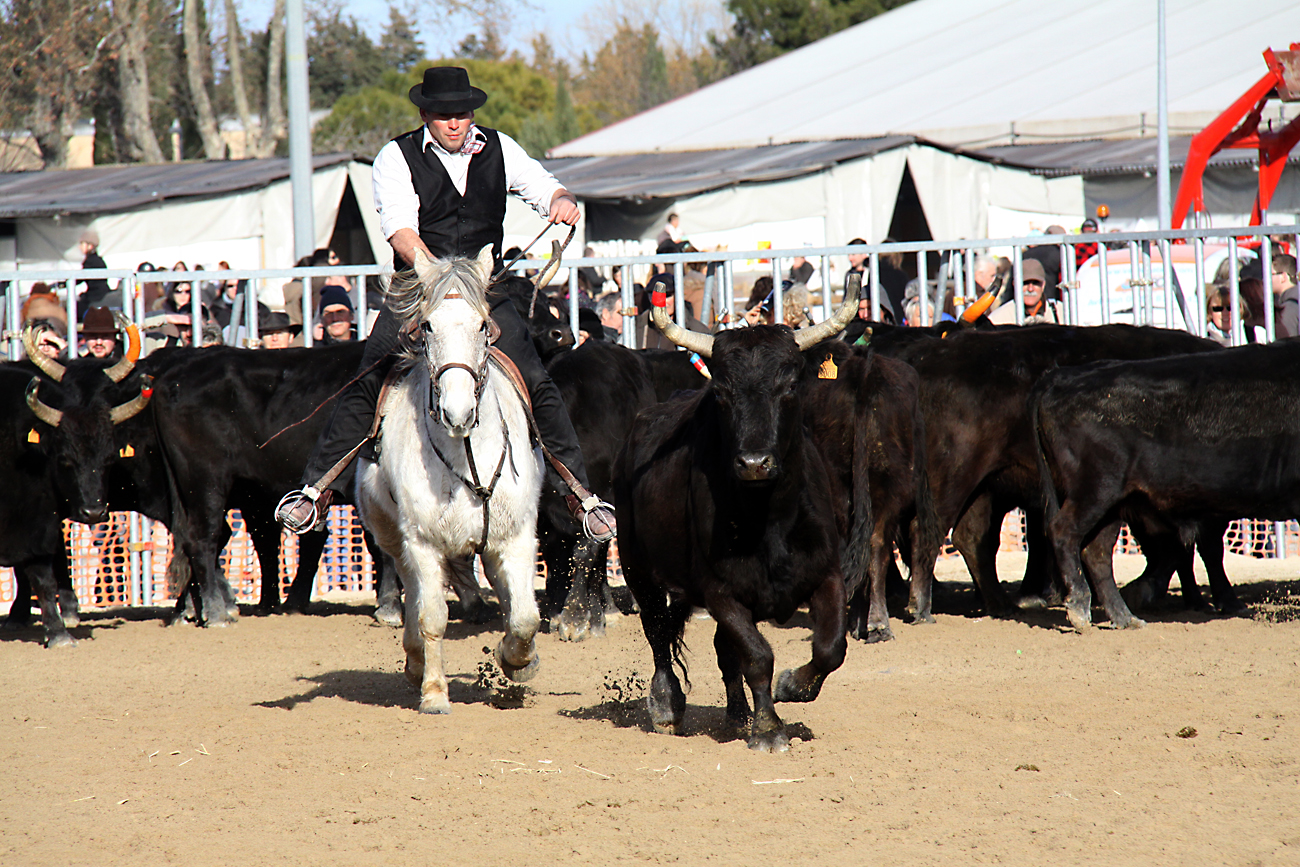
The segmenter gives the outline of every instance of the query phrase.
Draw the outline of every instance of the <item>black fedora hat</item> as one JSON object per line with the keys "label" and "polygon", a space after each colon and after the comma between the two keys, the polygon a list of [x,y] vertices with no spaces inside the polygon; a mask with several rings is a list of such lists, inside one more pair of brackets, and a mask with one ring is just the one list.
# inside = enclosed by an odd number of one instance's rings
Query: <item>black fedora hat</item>
{"label": "black fedora hat", "polygon": [[430,67],[424,71],[422,83],[411,88],[409,92],[410,100],[421,109],[433,112],[451,114],[475,110],[487,102],[487,94],[482,90],[470,85],[467,70],[459,67]]}

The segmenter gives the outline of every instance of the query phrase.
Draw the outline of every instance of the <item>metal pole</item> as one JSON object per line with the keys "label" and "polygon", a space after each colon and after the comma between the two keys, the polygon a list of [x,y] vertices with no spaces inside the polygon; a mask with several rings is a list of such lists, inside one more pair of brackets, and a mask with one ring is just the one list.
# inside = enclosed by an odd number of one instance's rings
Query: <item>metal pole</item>
{"label": "metal pole", "polygon": [[927,255],[925,251],[918,251],[917,255],[918,291],[916,296],[918,304],[918,323],[922,328],[930,325],[929,305],[930,296],[928,284],[928,268]]}
{"label": "metal pole", "polygon": [[568,273],[568,292],[569,322],[572,335],[574,339],[576,348],[579,334],[578,269],[570,265]]}
{"label": "metal pole", "polygon": [[[20,281],[14,280],[9,285],[6,292],[7,331],[16,335],[22,327],[20,305]],[[19,339],[14,337],[7,340],[8,358],[12,361],[19,361],[21,344]]]}
{"label": "metal pole", "polygon": [[141,569],[140,544],[141,540],[140,523],[140,515],[133,512],[128,517],[128,555],[130,578],[130,606],[135,607],[141,605]]}
{"label": "metal pole", "polygon": [[68,359],[75,359],[79,356],[77,338],[77,296],[75,279],[70,277],[66,282],[66,293],[65,306],[68,319],[67,331],[68,351]]}
{"label": "metal pole", "polygon": [[367,279],[364,275],[354,275],[356,296],[355,303],[358,319],[358,339],[363,340],[367,339],[369,327],[368,318]]}
{"label": "metal pole", "polygon": [[250,278],[246,285],[247,304],[246,315],[246,336],[245,347],[250,348],[258,348],[258,319],[257,288],[260,278]]}
{"label": "metal pole", "polygon": [[633,297],[631,264],[623,264],[621,272],[621,282],[620,291],[622,331],[620,337],[620,341],[626,348],[635,349],[635,333],[637,320],[635,315],[628,315],[628,311],[634,309],[636,301]]}
{"label": "metal pole", "polygon": [[870,302],[870,320],[880,322],[880,280],[879,253],[870,253],[869,258]]}
{"label": "metal pole", "polygon": [[1165,327],[1171,330],[1174,326],[1173,310],[1174,300],[1174,278],[1172,266],[1172,243],[1167,240],[1160,240],[1158,246],[1161,258],[1162,284],[1162,297],[1164,308],[1164,315]]}
{"label": "metal pole", "polygon": [[1080,303],[1078,287],[1076,251],[1073,245],[1062,244],[1062,260],[1065,267],[1064,282],[1068,285],[1064,290],[1067,294],[1065,307],[1068,325],[1080,325]]}
{"label": "metal pole", "polygon": [[288,98],[290,169],[293,205],[294,251],[295,261],[311,254],[315,248],[313,201],[311,185],[313,177],[307,56],[303,0],[287,0],[285,58]]}
{"label": "metal pole", "polygon": [[734,260],[727,259],[724,264],[724,296],[726,300],[727,327],[735,327],[735,311],[736,303],[734,273]]}
{"label": "metal pole", "polygon": [[957,312],[959,316],[965,312],[965,308],[975,301],[978,290],[974,274],[975,269],[974,264],[975,252],[974,248],[967,248],[965,252],[965,285],[961,307]]}
{"label": "metal pole", "polygon": [[135,306],[133,302],[132,281],[130,278],[124,278],[120,283],[119,288],[121,299],[121,307],[124,315],[139,325],[140,321],[135,318]]}
{"label": "metal pole", "polygon": [[1244,338],[1243,327],[1240,314],[1239,276],[1239,263],[1237,253],[1237,242],[1235,236],[1229,236],[1229,276],[1231,335],[1230,344],[1235,347],[1245,341],[1237,339],[1240,332]]}
{"label": "metal pole", "polygon": [[153,576],[153,521],[142,514],[141,519],[141,532],[143,544],[143,550],[141,559],[142,577],[141,605],[148,606],[152,604]]}
{"label": "metal pole", "polygon": [[834,311],[830,278],[830,260],[828,256],[821,256],[820,265],[822,288],[822,321],[826,321],[832,317]]}
{"label": "metal pole", "polygon": [[[1267,342],[1273,342],[1277,336],[1275,317],[1274,296],[1272,290],[1271,272],[1272,250],[1271,237],[1266,234],[1261,237],[1261,243],[1259,249],[1259,256],[1263,286],[1262,296],[1264,300],[1264,324]],[[1266,214],[1261,214],[1261,227],[1266,221]]]}
{"label": "metal pole", "polygon": [[1157,53],[1157,105],[1158,113],[1157,136],[1157,191],[1159,228],[1163,230],[1171,228],[1168,113],[1167,69],[1166,0],[1158,0],[1157,9],[1158,20],[1157,25],[1158,40]]}
{"label": "metal pole", "polygon": [[1142,324],[1140,313],[1140,306],[1142,285],[1141,258],[1138,247],[1138,242],[1132,240],[1129,245],[1132,323],[1137,326]]}
{"label": "metal pole", "polygon": [[[950,253],[950,260],[949,258],[952,291],[954,298],[954,311],[960,313],[956,310],[957,296],[964,292],[964,279],[962,255],[962,251],[954,249]],[[936,305],[936,317],[942,318],[942,308],[946,299],[946,293],[940,293],[940,301]]]}
{"label": "metal pole", "polygon": [[686,328],[686,313],[684,295],[684,263],[676,262],[673,266],[675,310],[674,318],[676,323],[682,328]]}
{"label": "metal pole", "polygon": [[1023,287],[1022,274],[1023,251],[1021,247],[1017,246],[1013,248],[1013,281],[1015,321],[1017,325],[1024,325]]}
{"label": "metal pole", "polygon": [[1108,248],[1104,242],[1099,242],[1098,247],[1099,263],[1099,279],[1101,314],[1102,324],[1111,324],[1111,301],[1109,293]]}
{"label": "metal pole", "polygon": [[1144,324],[1154,325],[1154,284],[1150,242],[1145,240],[1141,246],[1144,281]]}
{"label": "metal pole", "polygon": [[303,290],[301,300],[303,328],[302,334],[305,347],[314,347],[314,318],[312,277],[302,277]]}
{"label": "metal pole", "polygon": [[[198,285],[192,284],[190,304],[191,324],[191,346],[196,347],[202,346],[202,292]],[[224,291],[224,286],[218,291]]]}
{"label": "metal pole", "polygon": [[1195,269],[1195,301],[1197,312],[1194,323],[1189,323],[1189,332],[1202,337],[1207,337],[1206,298],[1204,268],[1205,264],[1204,253],[1204,238],[1196,237],[1193,242]]}
{"label": "metal pole", "polygon": [[772,268],[773,289],[772,302],[772,324],[779,324],[784,322],[784,311],[782,279],[779,259],[774,258],[771,260]]}

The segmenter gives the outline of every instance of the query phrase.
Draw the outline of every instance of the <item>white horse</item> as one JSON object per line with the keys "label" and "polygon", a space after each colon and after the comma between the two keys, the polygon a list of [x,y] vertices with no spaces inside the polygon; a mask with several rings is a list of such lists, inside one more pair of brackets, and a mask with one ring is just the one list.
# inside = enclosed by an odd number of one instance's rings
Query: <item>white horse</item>
{"label": "white horse", "polygon": [[441,646],[447,623],[446,586],[457,568],[478,553],[505,615],[506,634],[496,648],[495,660],[507,676],[522,683],[535,675],[540,662],[534,642],[540,619],[534,591],[537,505],[543,475],[541,451],[532,447],[527,411],[507,374],[488,355],[492,324],[485,291],[493,263],[489,246],[476,259],[455,257],[434,261],[417,252],[414,279],[395,280],[388,292],[390,306],[401,322],[403,354],[414,363],[411,370],[394,385],[384,407],[382,442],[377,461],[361,460],[357,473],[357,505],[381,548],[395,559],[406,590],[404,637],[407,678],[421,689],[420,711],[446,714],[450,707]]}

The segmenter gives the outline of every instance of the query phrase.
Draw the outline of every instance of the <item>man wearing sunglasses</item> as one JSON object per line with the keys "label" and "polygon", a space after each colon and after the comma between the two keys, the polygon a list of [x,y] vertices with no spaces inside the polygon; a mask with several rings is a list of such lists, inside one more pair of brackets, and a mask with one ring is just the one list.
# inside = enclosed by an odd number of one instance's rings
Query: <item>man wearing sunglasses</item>
{"label": "man wearing sunglasses", "polygon": [[[410,266],[418,249],[433,258],[455,255],[473,257],[490,243],[494,257],[500,263],[507,194],[518,195],[552,224],[577,225],[580,214],[575,197],[509,136],[474,124],[474,111],[489,99],[485,91],[471,86],[467,71],[457,67],[432,67],[424,71],[422,83],[411,88],[409,98],[419,108],[422,126],[387,143],[378,154],[371,170],[381,229],[393,248],[397,267]],[[276,518],[293,532],[304,532],[321,522],[333,493],[346,493],[353,467],[348,458],[367,435],[374,416],[377,397],[388,366],[381,363],[397,347],[397,318],[384,306],[368,336],[360,376],[341,397],[303,473],[304,487],[283,499]],[[590,487],[576,435],[561,396],[538,357],[526,325],[508,298],[492,293],[492,317],[501,330],[496,344],[518,367],[528,387],[539,434],[548,451],[575,476],[585,494]],[[566,498],[571,512],[590,537],[600,542],[614,538],[616,528],[612,507],[588,494],[580,501],[577,490]],[[570,489],[548,462],[548,481],[562,492]]]}

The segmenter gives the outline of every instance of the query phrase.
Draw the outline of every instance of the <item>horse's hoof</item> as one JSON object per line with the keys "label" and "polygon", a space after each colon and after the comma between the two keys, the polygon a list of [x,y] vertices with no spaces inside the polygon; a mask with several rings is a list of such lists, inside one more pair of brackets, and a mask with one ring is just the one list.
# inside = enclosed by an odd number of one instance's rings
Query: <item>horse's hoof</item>
{"label": "horse's hoof", "polygon": [[377,623],[394,628],[400,628],[403,624],[403,620],[401,608],[394,606],[381,606],[375,610],[373,617]]}
{"label": "horse's hoof", "polygon": [[444,695],[437,698],[426,701],[422,700],[419,706],[419,712],[426,714],[448,714],[451,712],[450,703],[448,697]]}
{"label": "horse's hoof", "polygon": [[752,734],[747,743],[749,749],[759,752],[769,753],[789,751],[790,745],[789,738],[783,729],[775,731]]}
{"label": "horse's hoof", "polygon": [[45,642],[45,647],[49,648],[68,647],[76,646],[76,641],[68,633],[62,633],[55,635],[48,636]]}
{"label": "horse's hoof", "polygon": [[505,660],[502,649],[502,645],[498,644],[494,656],[497,665],[508,678],[517,683],[524,683],[530,681],[537,673],[540,668],[540,655],[534,647],[533,659],[522,667],[513,666]]}

